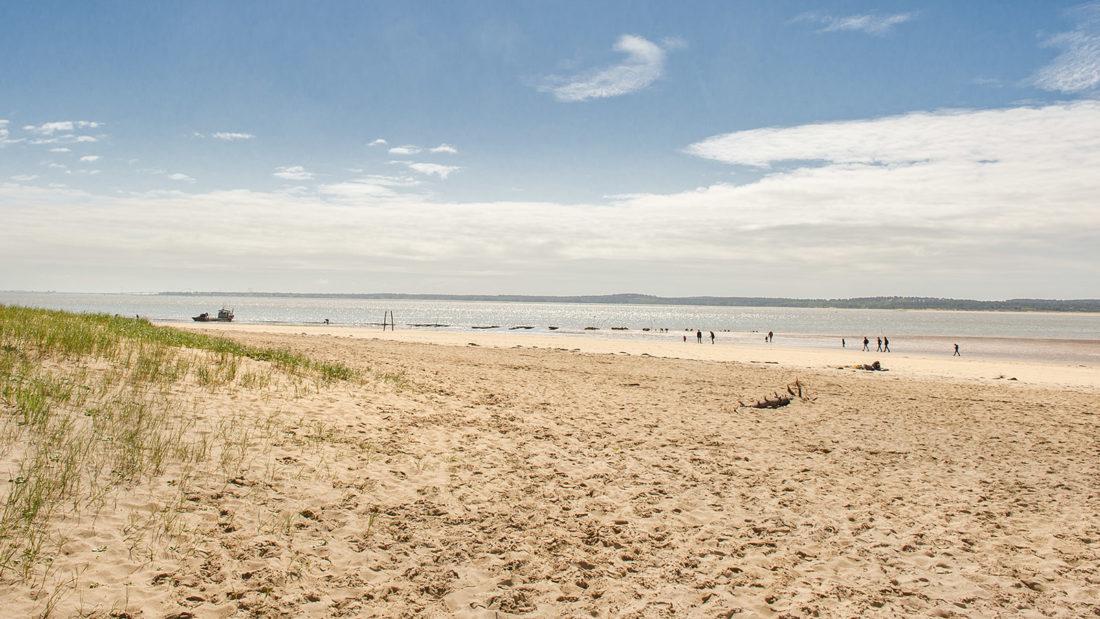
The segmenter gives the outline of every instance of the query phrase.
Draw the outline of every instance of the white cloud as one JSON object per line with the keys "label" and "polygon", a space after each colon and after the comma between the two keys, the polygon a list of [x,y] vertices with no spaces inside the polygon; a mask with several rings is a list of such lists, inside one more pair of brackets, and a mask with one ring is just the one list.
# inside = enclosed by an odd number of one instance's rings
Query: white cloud
{"label": "white cloud", "polygon": [[836,16],[815,12],[808,12],[795,17],[793,21],[800,22],[811,22],[823,25],[817,32],[857,31],[875,35],[885,35],[896,26],[909,21],[916,17],[916,13],[902,13],[885,15],[873,14],[859,14],[843,16]]}
{"label": "white cloud", "polygon": [[368,144],[368,146],[384,146],[388,144],[387,140],[381,138],[377,138]]}
{"label": "white cloud", "polygon": [[[638,91],[650,85],[663,75],[668,47],[664,48],[642,37],[634,35],[622,35],[613,48],[627,56],[621,63],[571,76],[551,76],[545,80],[539,90],[552,93],[559,101],[576,102],[592,99],[614,97]],[[672,48],[683,45],[681,41],[676,40]]]}
{"label": "white cloud", "polygon": [[445,143],[443,143],[428,150],[432,153],[443,154],[457,154],[458,152],[457,148],[452,145]]}
{"label": "white cloud", "polygon": [[423,150],[419,147],[414,145],[404,145],[401,146],[390,148],[388,152],[395,155],[411,155],[420,153]]}
{"label": "white cloud", "polygon": [[9,177],[13,180],[19,182],[27,182],[32,181],[40,177],[37,175],[16,175]]}
{"label": "white cloud", "polygon": [[84,156],[81,156],[80,159],[81,162],[94,162],[100,159],[100,156],[96,155],[88,155]]}
{"label": "white cloud", "polygon": [[407,176],[368,175],[364,177],[343,182],[318,186],[318,192],[323,196],[338,200],[355,201],[384,198],[395,201],[402,199],[401,189],[410,188],[419,185],[419,181]]}
{"label": "white cloud", "polygon": [[185,182],[193,182],[196,180],[194,178],[186,174],[180,173],[172,173],[165,176],[171,180]]}
{"label": "white cloud", "polygon": [[1100,81],[1100,1],[1077,7],[1073,12],[1078,21],[1076,27],[1073,31],[1061,33],[1047,39],[1045,45],[1062,49],[1061,53],[1048,65],[1039,70],[1032,78],[1032,84],[1044,90],[1069,93],[1078,93],[1096,88]]}
{"label": "white cloud", "polygon": [[50,136],[56,133],[70,133],[77,130],[84,129],[94,129],[102,126],[101,122],[77,120],[79,121],[61,121],[47,122],[40,125],[25,125],[22,130],[39,135]]}
{"label": "white cloud", "polygon": [[63,134],[58,136],[36,138],[29,141],[29,143],[34,145],[57,144],[68,144],[93,143],[98,141],[97,137],[85,135]]}
{"label": "white cloud", "polygon": [[303,166],[281,166],[276,169],[272,176],[287,180],[312,180],[315,176],[313,173],[305,170]]}
{"label": "white cloud", "polygon": [[447,179],[450,174],[461,169],[459,166],[451,166],[431,163],[404,161],[390,161],[391,164],[403,165],[413,171],[427,176],[432,175],[439,177],[441,179]]}
{"label": "white cloud", "polygon": [[[1095,207],[1100,177],[1100,101],[1036,107],[915,113],[886,118],[739,132],[706,140],[689,151],[732,164],[757,166],[763,177],[743,184],[721,183],[676,193],[642,193],[583,203],[442,200],[403,177],[361,177],[308,190],[172,192],[117,196],[0,182],[0,278],[0,288],[59,287],[79,274],[110,283],[134,276],[133,263],[148,271],[148,279],[130,283],[155,289],[195,287],[188,283],[216,280],[222,288],[307,290],[321,273],[339,290],[371,290],[549,292],[647,290],[686,293],[833,296],[895,293],[979,297],[1017,296],[1100,297],[1100,210]],[[805,159],[812,163],[765,167]]]}
{"label": "white cloud", "polygon": [[239,132],[216,132],[211,134],[212,138],[224,141],[237,141],[250,140],[255,138],[254,134]]}
{"label": "white cloud", "polygon": [[756,129],[715,136],[689,146],[686,151],[691,154],[728,163],[760,167],[787,161],[821,161],[838,164],[911,164],[949,161],[992,162],[1012,157],[1039,161],[1066,148],[1053,137],[1040,139],[1047,132],[1060,136],[1070,144],[1080,144],[1083,137],[1097,135],[1100,130],[1100,113],[1095,102],[1039,107],[1026,107],[990,110],[952,110],[916,113],[866,120],[818,123],[792,127]]}
{"label": "white cloud", "polygon": [[9,143],[10,134],[10,130],[8,129],[9,121],[5,119],[0,119],[0,145],[7,143]]}
{"label": "white cloud", "polygon": [[43,163],[47,168],[54,169],[59,169],[66,170],[69,168],[65,165],[56,163],[57,162],[45,162]]}
{"label": "white cloud", "polygon": [[50,147],[49,152],[58,153],[66,153],[71,152],[71,149],[66,147],[54,147],[56,148],[51,148]]}

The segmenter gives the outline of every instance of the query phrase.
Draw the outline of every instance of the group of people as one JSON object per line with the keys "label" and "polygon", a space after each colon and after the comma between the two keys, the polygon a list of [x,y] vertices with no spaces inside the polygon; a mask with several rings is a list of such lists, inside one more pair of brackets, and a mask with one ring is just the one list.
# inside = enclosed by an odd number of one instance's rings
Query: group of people
{"label": "group of people", "polygon": [[[891,352],[889,346],[889,339],[884,336],[877,338],[877,352]],[[870,351],[869,345],[870,339],[865,336],[862,342],[863,346],[862,351]],[[842,348],[846,348],[846,339],[842,337]]]}
{"label": "group of people", "polygon": [[[703,335],[702,331],[697,329],[696,334],[697,343],[703,343]],[[710,344],[714,344],[716,337],[714,331],[709,331]],[[683,335],[683,341],[687,343],[687,335]]]}
{"label": "group of people", "polygon": [[[876,338],[876,352],[883,352],[887,353],[891,352],[889,338],[885,336],[880,336]],[[862,341],[862,351],[870,351],[870,342],[869,338],[865,336]],[[703,343],[704,339],[704,335],[701,330],[696,329],[695,334],[697,343]],[[774,333],[770,330],[763,339],[767,343],[771,343],[774,338]],[[959,345],[955,342],[953,356],[961,356]],[[710,344],[714,344],[716,337],[714,331],[709,331]],[[842,338],[842,348],[846,348],[846,338]],[[683,340],[686,344],[688,340],[688,335],[683,335]]]}
{"label": "group of people", "polygon": [[[877,341],[877,347],[876,352],[890,352],[889,339],[884,336],[876,337]],[[865,336],[863,339],[863,351],[870,351],[869,344],[869,339]],[[842,338],[842,346],[844,346],[844,341]]]}
{"label": "group of people", "polygon": [[[876,352],[891,352],[889,339],[886,336],[876,337],[877,343]],[[862,351],[870,351],[869,345],[870,341],[868,337],[865,336],[862,342],[863,346]],[[953,356],[961,356],[960,348],[958,343],[954,343],[954,349]],[[846,348],[846,339],[842,337],[842,348]]]}
{"label": "group of people", "polygon": [[[702,331],[697,328],[695,334],[697,343],[703,343],[704,335]],[[765,337],[764,341],[769,343],[773,341],[774,337],[774,333],[770,330]],[[715,333],[713,331],[709,331],[710,344],[714,344],[716,339]],[[686,343],[688,339],[688,335],[684,335],[682,340]]]}

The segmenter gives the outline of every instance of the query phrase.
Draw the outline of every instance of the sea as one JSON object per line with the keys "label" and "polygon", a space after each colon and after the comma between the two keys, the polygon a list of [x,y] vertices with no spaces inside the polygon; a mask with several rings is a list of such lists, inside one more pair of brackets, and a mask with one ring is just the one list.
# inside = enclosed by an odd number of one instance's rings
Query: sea
{"label": "sea", "polygon": [[196,296],[120,293],[0,292],[0,304],[138,316],[158,321],[190,323],[192,316],[231,306],[237,323],[321,325],[326,319],[334,325],[380,328],[385,314],[391,311],[398,329],[484,332],[664,340],[694,339],[696,330],[701,330],[708,341],[712,330],[719,345],[762,344],[766,333],[774,332],[773,346],[861,349],[863,336],[868,338],[873,351],[878,337],[888,337],[894,353],[951,354],[957,342],[964,356],[1017,358],[1088,366],[1100,364],[1100,313],[999,312],[652,305],[369,299],[309,297]]}

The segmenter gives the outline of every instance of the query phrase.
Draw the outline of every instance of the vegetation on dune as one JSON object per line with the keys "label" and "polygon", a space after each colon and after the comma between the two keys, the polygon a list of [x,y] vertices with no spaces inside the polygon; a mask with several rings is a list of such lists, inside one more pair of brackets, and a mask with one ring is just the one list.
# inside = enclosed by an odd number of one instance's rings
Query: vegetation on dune
{"label": "vegetation on dune", "polygon": [[[193,476],[216,474],[232,480],[242,469],[250,446],[266,432],[271,433],[272,421],[246,419],[232,412],[206,417],[197,401],[180,389],[190,384],[211,395],[217,389],[266,389],[271,384],[291,382],[297,394],[303,386],[353,378],[354,372],[346,366],[314,360],[286,350],[252,347],[223,338],[155,326],[144,320],[99,314],[82,314],[0,305],[0,462],[8,476],[0,478],[0,581],[42,579],[42,567],[65,541],[52,524],[65,517],[101,513],[114,490],[172,471],[177,493],[182,493]],[[174,515],[169,504],[140,534],[154,540],[172,533]]]}
{"label": "vegetation on dune", "polygon": [[30,345],[43,354],[58,353],[69,357],[86,356],[111,357],[123,346],[139,346],[177,348],[185,348],[241,357],[273,363],[282,370],[315,372],[328,379],[345,380],[354,377],[354,372],[342,364],[317,361],[284,349],[260,348],[250,346],[225,338],[154,325],[147,320],[114,316],[107,314],[79,314],[61,311],[0,305],[0,341],[15,341]]}

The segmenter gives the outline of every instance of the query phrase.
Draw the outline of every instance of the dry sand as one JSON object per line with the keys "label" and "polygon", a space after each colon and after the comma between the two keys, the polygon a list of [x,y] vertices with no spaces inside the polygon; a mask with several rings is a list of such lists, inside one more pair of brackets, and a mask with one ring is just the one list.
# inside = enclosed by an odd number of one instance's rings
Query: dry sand
{"label": "dry sand", "polygon": [[[101,521],[62,560],[59,572],[86,564],[76,592],[58,604],[59,613],[120,607],[135,617],[187,612],[200,616],[635,616],[1094,616],[1100,614],[1100,400],[1096,369],[878,355],[893,371],[879,374],[832,368],[866,359],[854,355],[688,345],[690,352],[592,338],[582,347],[566,340],[451,333],[454,346],[375,339],[380,332],[219,325],[219,333],[256,344],[284,346],[362,369],[364,380],[291,395],[232,394],[208,406],[207,414],[277,415],[287,428],[257,448],[252,467],[232,482],[195,487],[179,516],[195,533],[194,548],[142,560],[120,551],[125,522]],[[771,394],[798,377],[817,399],[774,410],[737,409],[736,401]],[[133,511],[156,489],[138,488],[122,500]],[[426,334],[397,331],[392,340],[414,340]]]}

